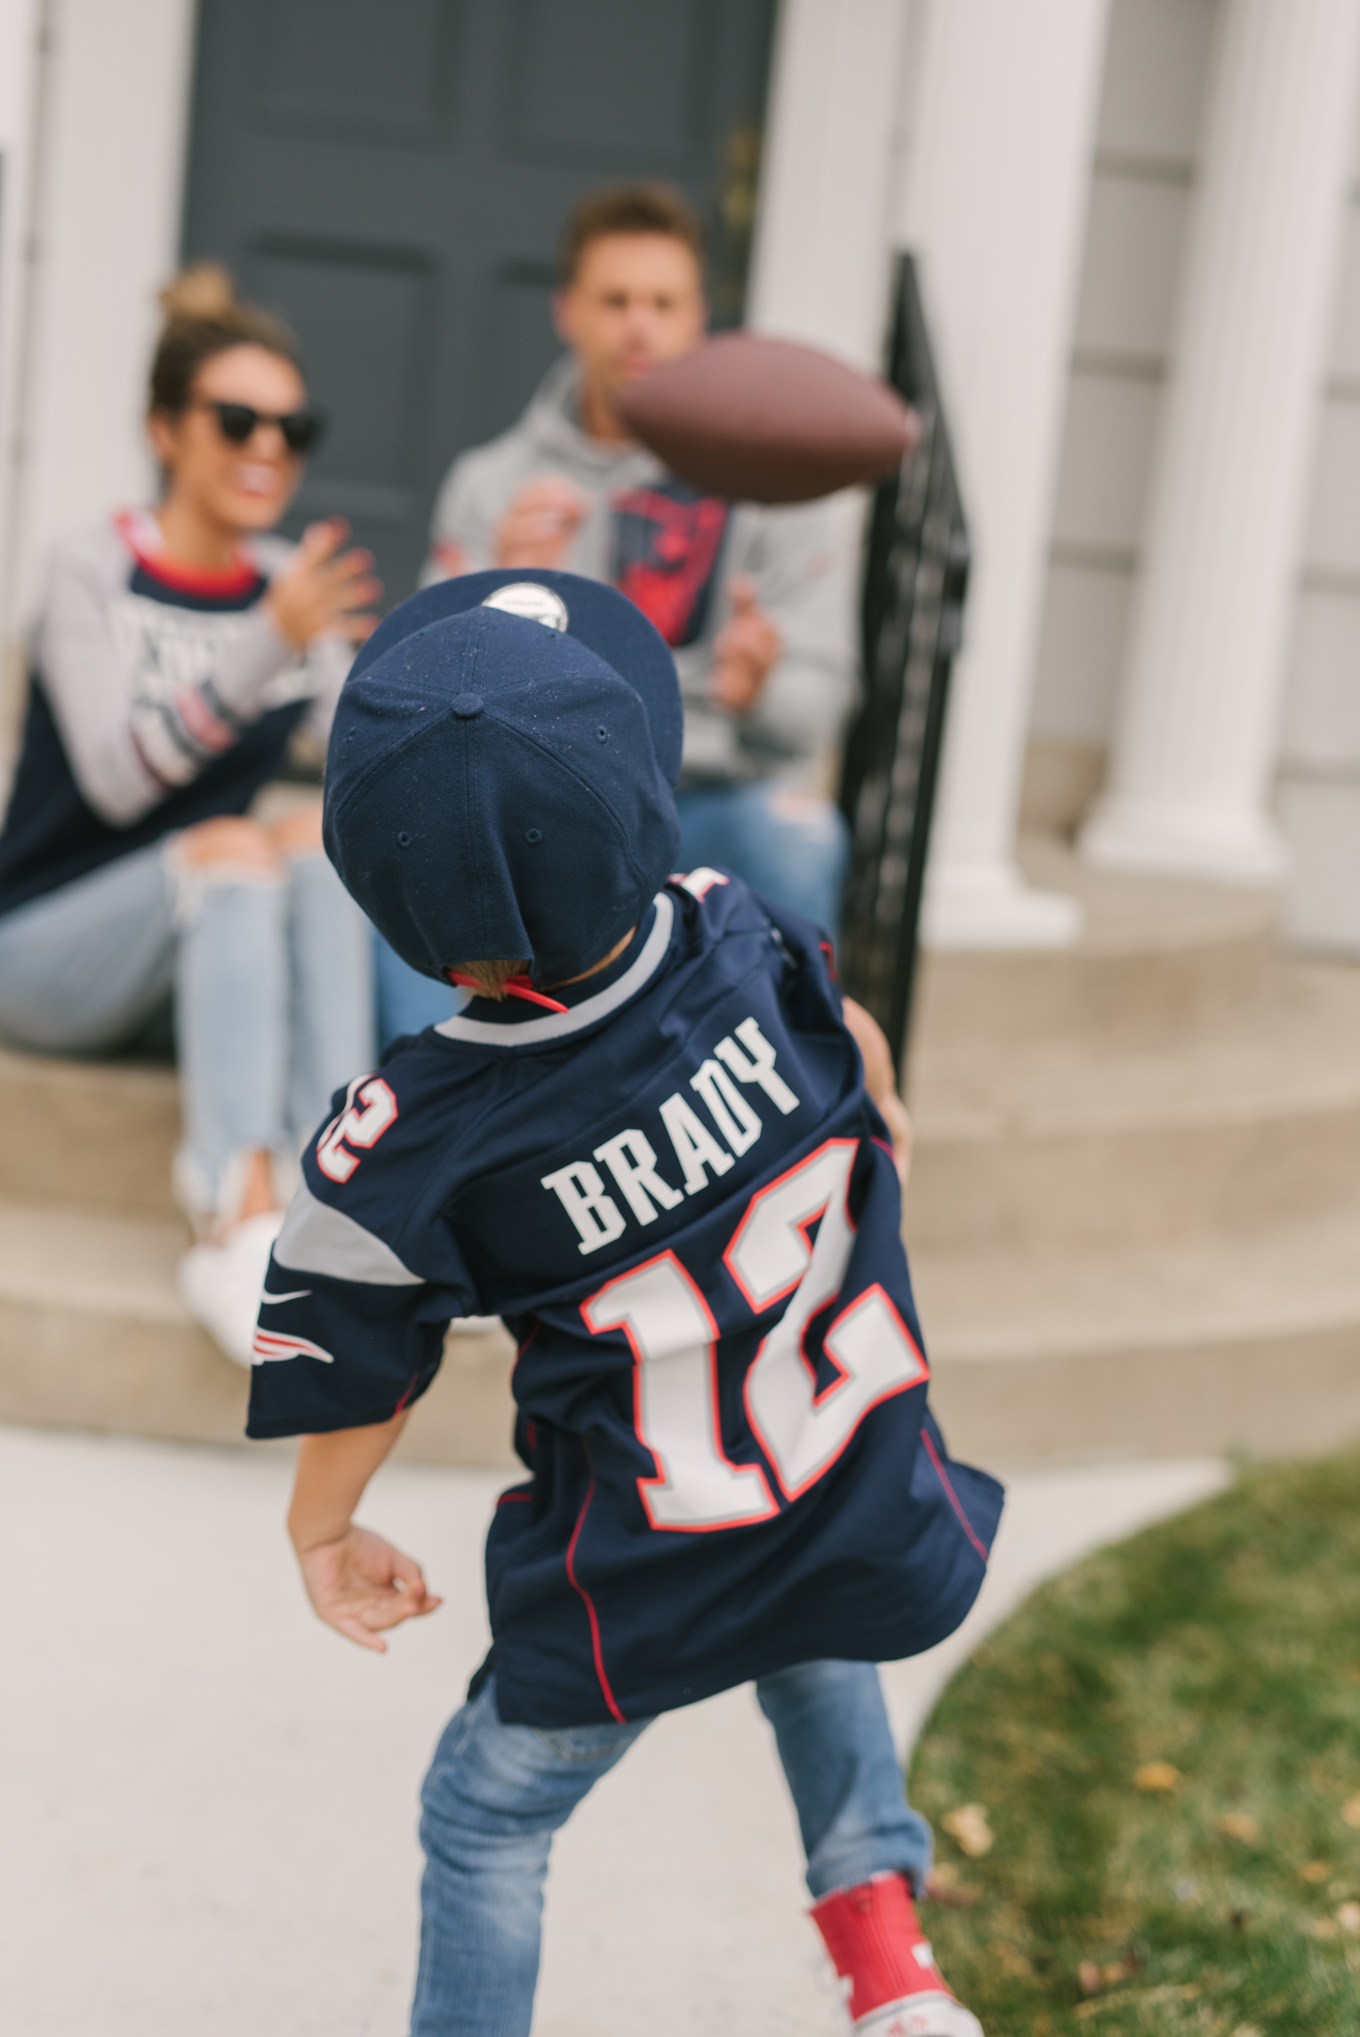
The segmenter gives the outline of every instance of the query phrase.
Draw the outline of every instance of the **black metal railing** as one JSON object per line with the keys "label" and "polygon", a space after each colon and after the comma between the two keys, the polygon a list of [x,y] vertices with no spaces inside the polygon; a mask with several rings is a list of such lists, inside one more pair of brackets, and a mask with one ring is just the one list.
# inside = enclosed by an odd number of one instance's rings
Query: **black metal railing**
{"label": "black metal railing", "polygon": [[918,448],[876,492],[867,532],[862,600],[862,698],[846,744],[840,802],[851,831],[852,852],[837,961],[846,987],[882,1024],[900,1072],[904,1069],[915,979],[921,897],[952,663],[961,640],[961,620],[969,567],[969,542],[912,255],[899,257],[886,377],[919,414],[922,430]]}

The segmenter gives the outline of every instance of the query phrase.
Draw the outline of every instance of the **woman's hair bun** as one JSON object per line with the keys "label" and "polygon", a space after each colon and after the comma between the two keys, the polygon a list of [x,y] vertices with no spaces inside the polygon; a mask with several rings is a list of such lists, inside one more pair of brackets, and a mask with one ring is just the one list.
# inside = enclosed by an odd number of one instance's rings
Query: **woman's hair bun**
{"label": "woman's hair bun", "polygon": [[160,290],[159,303],[167,323],[218,323],[229,319],[238,308],[232,277],[219,263],[204,261],[187,266]]}
{"label": "woman's hair bun", "polygon": [[293,364],[302,373],[297,343],[289,328],[277,317],[237,298],[230,273],[218,263],[204,260],[188,266],[166,284],[158,294],[163,320],[150,375],[149,412],[176,415],[190,402],[195,377],[202,366],[215,355],[241,345],[260,347]]}

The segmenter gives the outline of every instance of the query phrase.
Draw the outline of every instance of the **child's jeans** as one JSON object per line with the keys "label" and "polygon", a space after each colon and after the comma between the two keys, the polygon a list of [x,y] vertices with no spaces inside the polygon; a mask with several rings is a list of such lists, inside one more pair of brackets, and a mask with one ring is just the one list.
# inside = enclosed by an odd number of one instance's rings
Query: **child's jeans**
{"label": "child's jeans", "polygon": [[[552,1837],[591,1788],[637,1739],[650,1721],[546,1730],[499,1721],[492,1679],[446,1728],[424,1786],[421,1834],[427,1858],[422,1890],[423,1928],[410,2037],[528,2037],[539,1962],[542,1895]],[[901,1871],[919,1889],[932,1857],[930,1828],[907,1804],[876,1670],[869,1664],[823,1660],[787,1669],[756,1683],[757,1699],[772,1727],[796,1810],[807,1859],[807,1884],[814,1899],[888,1871]]]}

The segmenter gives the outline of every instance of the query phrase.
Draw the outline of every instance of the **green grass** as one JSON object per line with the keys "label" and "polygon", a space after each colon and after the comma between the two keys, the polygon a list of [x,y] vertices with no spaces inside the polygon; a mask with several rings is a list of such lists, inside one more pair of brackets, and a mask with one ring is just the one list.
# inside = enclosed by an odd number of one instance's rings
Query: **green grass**
{"label": "green grass", "polygon": [[[1043,1589],[983,1646],[940,1701],[911,1763],[910,1798],[936,1823],[940,1857],[980,1899],[972,1909],[929,1908],[929,1927],[943,1973],[995,2037],[1360,2037],[1360,1912],[1338,1921],[1338,1909],[1360,1898],[1360,1832],[1342,1813],[1360,1794],[1360,1454],[1317,1463],[1247,1470],[1222,1497],[1088,1560]],[[996,1841],[985,1857],[968,1860],[939,1824],[951,1808],[982,1803]],[[1173,1764],[1181,1779],[1170,1793],[1139,1791],[1135,1771],[1153,1761]],[[1256,1839],[1225,1834],[1223,1816],[1256,1821]]]}

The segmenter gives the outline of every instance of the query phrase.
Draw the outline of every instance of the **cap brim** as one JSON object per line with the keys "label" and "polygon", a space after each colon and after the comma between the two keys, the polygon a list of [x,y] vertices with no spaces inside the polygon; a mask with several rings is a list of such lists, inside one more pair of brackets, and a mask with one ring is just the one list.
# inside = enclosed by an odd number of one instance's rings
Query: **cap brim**
{"label": "cap brim", "polygon": [[391,611],[358,654],[350,676],[357,676],[394,645],[431,624],[489,603],[491,596],[516,587],[545,589],[565,615],[565,632],[587,647],[632,686],[642,700],[647,716],[657,763],[672,787],[678,782],[683,744],[683,711],[673,654],[655,627],[632,602],[609,585],[573,574],[545,569],[492,569],[449,578],[423,589]]}

